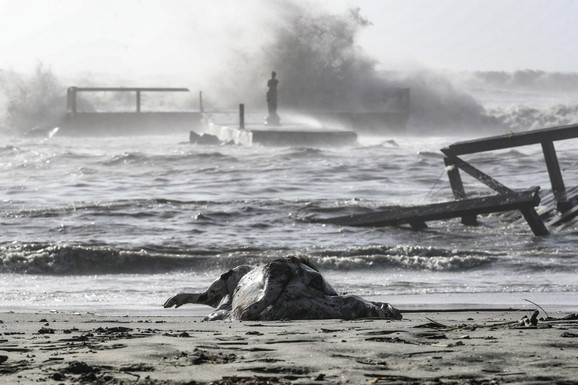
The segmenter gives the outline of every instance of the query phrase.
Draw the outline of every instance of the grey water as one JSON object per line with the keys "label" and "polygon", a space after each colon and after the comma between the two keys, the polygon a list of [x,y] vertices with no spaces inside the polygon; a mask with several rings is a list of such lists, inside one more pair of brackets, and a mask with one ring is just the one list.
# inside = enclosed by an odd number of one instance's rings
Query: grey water
{"label": "grey water", "polygon": [[[48,138],[0,137],[0,305],[4,310],[37,311],[145,312],[149,314],[184,314],[206,311],[196,306],[175,310],[160,307],[167,297],[182,289],[202,290],[222,272],[241,263],[256,263],[280,256],[303,255],[311,258],[337,290],[392,303],[402,308],[462,306],[526,306],[529,300],[548,308],[578,309],[578,233],[575,229],[536,238],[525,223],[505,214],[481,218],[481,226],[465,227],[457,220],[431,222],[428,229],[417,231],[405,227],[353,228],[313,223],[309,218],[333,216],[387,206],[431,203],[453,199],[439,149],[463,137],[410,135],[401,137],[361,138],[357,146],[334,148],[211,146],[191,145],[180,135],[101,138],[72,138],[56,136]],[[513,150],[472,155],[470,161],[514,189],[538,185],[548,190],[549,182],[540,147],[527,146]],[[576,185],[577,143],[569,141],[556,144],[567,185]],[[475,196],[491,193],[486,186],[464,177],[467,191]]]}

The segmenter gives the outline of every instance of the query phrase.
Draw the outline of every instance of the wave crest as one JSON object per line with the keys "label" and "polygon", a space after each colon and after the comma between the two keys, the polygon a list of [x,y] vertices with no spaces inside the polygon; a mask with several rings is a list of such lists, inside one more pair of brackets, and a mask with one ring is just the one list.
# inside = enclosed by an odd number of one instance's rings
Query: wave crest
{"label": "wave crest", "polygon": [[428,247],[410,246],[399,246],[391,247],[383,246],[358,249],[352,249],[341,252],[322,252],[314,256],[314,262],[324,269],[350,270],[359,269],[369,269],[376,268],[389,269],[393,268],[398,269],[437,271],[463,271],[481,268],[491,265],[497,258],[494,254],[472,251],[459,251]]}
{"label": "wave crest", "polygon": [[150,252],[145,249],[131,250],[125,250],[107,246],[54,245],[40,244],[25,244],[11,247],[3,250],[0,256],[0,273],[40,274],[69,275],[128,273],[139,273],[162,272],[189,267],[198,260],[187,259],[180,255]]}
{"label": "wave crest", "polygon": [[[294,251],[282,249],[241,248],[233,249],[192,249],[180,247],[148,246],[132,249],[124,249],[107,245],[33,244],[14,244],[0,248],[0,273],[65,275],[162,273],[172,271],[192,270],[201,271],[220,269],[225,270],[241,264],[256,264],[278,257],[295,254]],[[307,256],[323,270],[359,270],[376,268],[439,271],[461,271],[480,268],[492,263],[497,257],[491,254],[462,251],[460,252],[434,248],[401,246],[392,247],[380,246],[357,249],[355,248],[345,250],[301,251],[296,252]]]}
{"label": "wave crest", "polygon": [[578,122],[578,104],[573,105],[565,104],[557,104],[549,108],[543,109],[518,105],[513,107],[502,109],[497,108],[489,111],[506,126],[511,128],[514,131],[519,131],[537,129],[548,127],[561,126],[571,124]]}

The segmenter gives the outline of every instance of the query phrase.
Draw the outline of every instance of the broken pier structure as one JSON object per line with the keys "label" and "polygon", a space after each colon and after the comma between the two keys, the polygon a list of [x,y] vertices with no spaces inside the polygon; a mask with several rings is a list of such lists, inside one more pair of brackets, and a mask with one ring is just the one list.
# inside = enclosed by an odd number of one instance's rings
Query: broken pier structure
{"label": "broken pier structure", "polygon": [[[371,227],[408,224],[415,228],[425,228],[427,221],[460,218],[465,225],[473,225],[477,224],[477,215],[514,210],[519,210],[535,235],[547,235],[551,229],[559,231],[573,224],[578,216],[578,187],[566,189],[555,148],[556,141],[578,138],[578,124],[569,125],[489,137],[473,140],[458,142],[441,149],[455,201],[409,207],[391,207],[369,213],[313,220],[317,222],[347,226],[366,226]],[[551,194],[540,198],[538,186],[524,191],[516,191],[490,176],[463,159],[464,155],[523,146],[540,144],[544,156],[545,164],[551,184]],[[494,190],[498,194],[477,198],[468,198],[462,181],[460,170]],[[542,205],[536,210],[542,200]]]}

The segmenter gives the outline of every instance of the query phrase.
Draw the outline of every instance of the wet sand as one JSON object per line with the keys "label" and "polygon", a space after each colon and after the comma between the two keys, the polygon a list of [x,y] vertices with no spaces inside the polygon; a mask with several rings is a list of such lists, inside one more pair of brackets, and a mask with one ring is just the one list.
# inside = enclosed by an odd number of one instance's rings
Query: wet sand
{"label": "wet sand", "polygon": [[57,384],[95,383],[100,384],[578,384],[578,316],[566,313],[539,314],[537,325],[519,323],[523,316],[531,317],[532,310],[522,311],[490,311],[406,313],[403,321],[371,320],[346,321],[332,320],[262,322],[242,322],[234,321],[202,322],[200,317],[171,316],[155,317],[59,313],[0,313],[0,384],[52,383]]}

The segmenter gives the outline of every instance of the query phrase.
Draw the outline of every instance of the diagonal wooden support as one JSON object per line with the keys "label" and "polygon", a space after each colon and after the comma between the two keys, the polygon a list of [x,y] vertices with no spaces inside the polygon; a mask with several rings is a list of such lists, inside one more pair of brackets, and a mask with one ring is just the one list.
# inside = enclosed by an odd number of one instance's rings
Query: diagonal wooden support
{"label": "diagonal wooden support", "polygon": [[[489,187],[502,194],[512,194],[514,191],[460,158],[452,153],[452,151],[448,149],[442,149],[447,158],[446,162],[454,165]],[[549,233],[546,227],[533,207],[528,207],[521,210],[523,215],[534,234],[539,236],[546,235]],[[462,217],[462,222],[465,224],[469,224],[473,222],[471,215]]]}
{"label": "diagonal wooden support", "polygon": [[458,167],[482,183],[496,191],[503,194],[514,192],[511,189],[499,182],[495,179],[484,173],[470,164],[466,162],[451,152],[452,151],[442,150],[448,159],[450,163]]}

